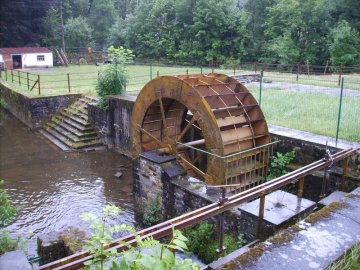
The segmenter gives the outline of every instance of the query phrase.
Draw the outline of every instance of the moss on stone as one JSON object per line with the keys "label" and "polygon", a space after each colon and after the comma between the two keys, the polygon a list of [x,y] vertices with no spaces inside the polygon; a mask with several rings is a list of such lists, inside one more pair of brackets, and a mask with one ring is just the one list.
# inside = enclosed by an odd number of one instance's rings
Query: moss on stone
{"label": "moss on stone", "polygon": [[309,215],[305,220],[305,222],[313,224],[324,218],[326,218],[330,216],[331,214],[332,213],[339,209],[346,207],[346,204],[343,202],[334,202],[332,203],[318,211]]}
{"label": "moss on stone", "polygon": [[360,198],[360,195],[356,194],[350,194],[352,193],[345,195],[345,197],[353,199]]}
{"label": "moss on stone", "polygon": [[258,258],[263,254],[266,249],[265,245],[261,243],[257,246],[252,248],[247,252],[240,256],[237,260],[239,262],[243,265],[244,265]]}

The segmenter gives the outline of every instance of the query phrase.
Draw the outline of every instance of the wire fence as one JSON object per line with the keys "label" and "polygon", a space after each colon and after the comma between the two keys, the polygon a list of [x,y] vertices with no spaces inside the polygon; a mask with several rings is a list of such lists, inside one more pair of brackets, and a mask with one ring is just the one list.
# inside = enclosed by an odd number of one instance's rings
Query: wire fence
{"label": "wire fence", "polygon": [[[357,118],[360,114],[360,67],[345,67],[294,65],[287,65],[252,63],[244,63],[239,66],[230,67],[155,65],[141,62],[128,65],[128,80],[126,84],[126,94],[137,95],[147,82],[158,76],[188,74],[205,74],[213,72],[234,76],[246,86],[258,100],[264,113],[268,123],[332,137],[336,137],[350,141],[360,142],[360,122]],[[66,68],[60,67],[28,70],[10,70],[0,71],[0,79],[12,85],[19,90],[35,96],[41,95],[45,96],[72,93],[81,93],[96,96],[96,85],[99,69],[97,65],[72,65]]]}

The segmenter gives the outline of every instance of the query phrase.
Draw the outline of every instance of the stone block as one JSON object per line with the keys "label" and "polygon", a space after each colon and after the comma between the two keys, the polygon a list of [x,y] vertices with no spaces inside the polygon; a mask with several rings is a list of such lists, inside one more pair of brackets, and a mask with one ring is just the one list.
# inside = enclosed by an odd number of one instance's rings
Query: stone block
{"label": "stone block", "polygon": [[24,252],[19,250],[8,252],[0,256],[0,269],[9,270],[32,270],[32,267],[27,258]]}
{"label": "stone block", "polygon": [[[265,202],[264,217],[261,223],[259,238],[265,238],[275,233],[280,227],[294,218],[301,216],[315,209],[316,203],[304,198],[300,199],[295,195],[279,190],[265,196]],[[239,209],[241,211],[240,230],[248,241],[252,241],[256,239],[257,235],[257,224],[259,217],[259,211],[260,199],[258,199],[240,206]]]}

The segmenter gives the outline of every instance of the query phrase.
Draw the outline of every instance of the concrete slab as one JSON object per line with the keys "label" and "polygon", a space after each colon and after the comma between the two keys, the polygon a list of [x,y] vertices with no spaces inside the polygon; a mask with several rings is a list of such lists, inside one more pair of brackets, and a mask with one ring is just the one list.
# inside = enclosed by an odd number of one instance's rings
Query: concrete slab
{"label": "concrete slab", "polygon": [[318,202],[319,205],[324,206],[328,205],[333,202],[338,202],[348,193],[340,191],[335,191],[328,196],[324,198]]}
{"label": "concrete slab", "polygon": [[[219,267],[209,269],[227,269],[225,270],[237,269],[258,270],[262,269],[281,270],[285,269],[300,270],[325,269],[334,261],[338,259],[349,249],[360,241],[360,188],[342,198],[343,205],[337,209],[333,208],[318,221],[312,224],[302,221],[297,224],[296,229],[281,232],[259,245],[255,248],[237,258],[226,261]],[[330,209],[330,206],[324,208],[320,211]]]}
{"label": "concrete slab", "polygon": [[14,251],[8,252],[1,256],[0,257],[0,269],[7,270],[29,270],[33,269],[27,258],[24,252],[19,250]]}
{"label": "concrete slab", "polygon": [[326,146],[326,142],[328,142],[328,146],[330,146],[342,149],[355,148],[360,148],[360,143],[355,142],[351,142],[343,140],[338,140],[338,142],[336,145],[336,139],[334,138],[302,131],[288,128],[274,125],[269,125],[269,131],[270,133],[297,139],[311,142],[322,145]]}
{"label": "concrete slab", "polygon": [[[295,216],[307,209],[315,206],[316,203],[307,199],[298,199],[298,197],[292,194],[279,190],[269,194],[265,198],[265,203],[264,220],[265,220],[277,226],[291,219]],[[239,207],[239,211],[246,212],[258,218],[259,211],[259,207],[260,199],[251,202],[243,205]]]}

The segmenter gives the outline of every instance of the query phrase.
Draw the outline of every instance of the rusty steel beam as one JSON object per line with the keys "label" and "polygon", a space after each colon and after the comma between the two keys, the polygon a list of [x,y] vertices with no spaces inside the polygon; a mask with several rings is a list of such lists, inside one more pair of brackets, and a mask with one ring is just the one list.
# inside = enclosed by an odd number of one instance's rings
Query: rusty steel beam
{"label": "rusty steel beam", "polygon": [[[302,178],[316,171],[323,169],[332,165],[333,163],[349,157],[355,154],[357,149],[351,149],[343,150],[333,155],[333,159],[331,160],[322,159],[282,176],[260,185],[230,197],[226,202],[213,203],[183,215],[161,223],[138,232],[139,235],[144,239],[150,237],[157,239],[170,235],[174,229],[182,229],[196,224],[225,212],[243,203],[248,202],[259,197],[260,196],[265,195],[286,185]],[[39,268],[41,270],[49,270],[53,269],[72,270],[83,268],[85,262],[93,258],[94,257],[87,252],[80,252],[57,261],[44,265]],[[136,243],[134,236],[130,235],[116,240],[110,244],[104,246],[104,249],[115,248],[119,251],[127,250],[126,245],[118,244],[121,240],[135,247]]]}

